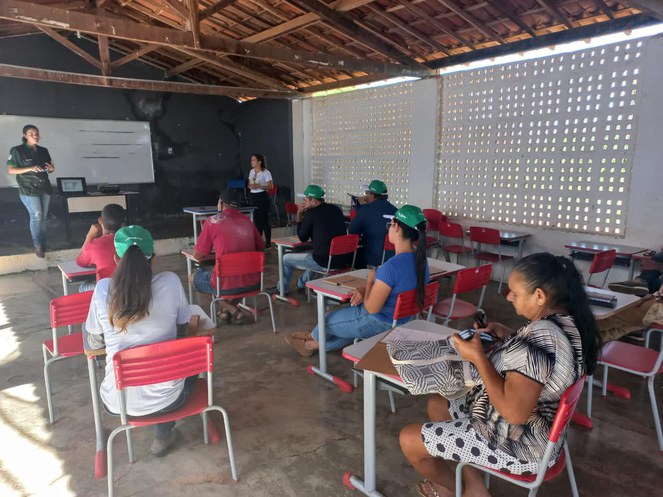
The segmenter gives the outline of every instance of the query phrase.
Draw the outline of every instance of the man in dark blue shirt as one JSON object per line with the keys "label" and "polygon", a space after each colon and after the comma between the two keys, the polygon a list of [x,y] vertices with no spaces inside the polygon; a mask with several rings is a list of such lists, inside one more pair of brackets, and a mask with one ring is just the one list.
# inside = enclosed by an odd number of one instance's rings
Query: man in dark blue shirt
{"label": "man in dark blue shirt", "polygon": [[[357,254],[356,268],[365,268],[368,264],[376,267],[381,264],[385,237],[388,231],[383,215],[393,215],[398,209],[388,201],[387,187],[383,181],[373,179],[366,192],[367,203],[359,208],[356,216],[349,226],[348,233],[362,235],[362,245]],[[393,251],[386,253],[386,259],[393,256]]]}
{"label": "man in dark blue shirt", "polygon": [[[297,195],[304,198],[303,202],[300,206],[296,217],[297,225],[297,235],[302,242],[311,242],[313,247],[312,252],[287,253],[283,258],[283,275],[284,293],[288,293],[290,282],[294,269],[300,269],[316,271],[326,271],[332,238],[346,234],[345,220],[341,209],[334,205],[326,203],[324,197],[325,193],[323,189],[316,185],[309,185],[302,194]],[[332,261],[331,268],[340,268],[348,266],[352,261],[352,255],[346,256],[335,256]],[[297,287],[303,291],[308,280],[307,271],[297,280]]]}

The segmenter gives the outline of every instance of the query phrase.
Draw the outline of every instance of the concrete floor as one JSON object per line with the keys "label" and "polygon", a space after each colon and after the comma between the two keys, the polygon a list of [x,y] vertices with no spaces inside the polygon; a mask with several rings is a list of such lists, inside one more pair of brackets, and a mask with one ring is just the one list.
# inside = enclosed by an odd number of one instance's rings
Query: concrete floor
{"label": "concrete floor", "polygon": [[[151,428],[133,430],[137,461],[129,465],[122,436],[116,440],[116,488],[118,496],[146,497],[241,496],[343,496],[360,495],[342,485],[343,472],[349,470],[362,475],[362,389],[350,394],[340,392],[333,385],[306,373],[306,366],[318,360],[301,358],[282,340],[285,333],[312,328],[316,322],[315,305],[303,303],[299,308],[279,302],[276,306],[277,334],[271,332],[268,312],[262,314],[257,324],[219,327],[215,349],[215,400],[229,411],[240,481],[232,483],[225,445],[204,446],[200,418],[190,418],[177,424],[183,436],[176,449],[164,458],[155,458],[146,452],[151,440]],[[81,357],[62,361],[52,367],[57,423],[48,425],[42,370],[41,343],[49,334],[48,300],[63,294],[58,269],[0,276],[0,496],[106,496],[106,480],[94,480],[94,431],[85,361]],[[569,439],[579,490],[582,497],[645,496],[663,495],[663,455],[658,451],[646,383],[615,371],[610,379],[631,389],[633,397],[628,401],[610,396],[602,400],[597,390],[594,399],[594,430],[571,426]],[[378,489],[388,497],[417,496],[414,486],[418,478],[401,454],[396,437],[406,423],[425,421],[425,398],[397,397],[398,414],[390,415],[386,394],[381,393],[378,408]],[[520,322],[509,305],[491,287],[485,307],[491,319],[517,326]],[[170,255],[155,260],[155,270],[174,270],[185,280],[185,264],[182,256]],[[571,494],[565,475],[543,485],[540,497]],[[351,365],[336,352],[329,355],[329,368],[351,381]],[[510,485],[494,480],[491,490],[495,497],[527,494]],[[277,278],[275,249],[268,252],[267,287],[273,287]],[[116,427],[117,420],[105,415],[105,427]],[[663,401],[660,382],[657,386],[659,404]],[[451,287],[444,283],[441,292],[448,294]],[[584,398],[578,408],[584,411]]]}

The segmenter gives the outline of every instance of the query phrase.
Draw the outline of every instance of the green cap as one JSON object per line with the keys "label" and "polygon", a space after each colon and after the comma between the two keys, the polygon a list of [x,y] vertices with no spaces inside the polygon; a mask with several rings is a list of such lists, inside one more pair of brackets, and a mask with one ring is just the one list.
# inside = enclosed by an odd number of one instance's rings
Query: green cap
{"label": "green cap", "polygon": [[395,215],[384,215],[383,217],[388,219],[395,218],[399,221],[408,226],[416,230],[419,224],[426,221],[425,217],[421,209],[415,206],[406,204],[396,211]]}
{"label": "green cap", "polygon": [[137,225],[132,225],[121,228],[117,231],[114,238],[115,249],[118,257],[122,258],[128,248],[134,245],[138,246],[141,251],[147,258],[151,258],[154,253],[154,244],[152,236],[150,232],[141,226]]}
{"label": "green cap", "polygon": [[368,190],[371,192],[375,194],[382,195],[387,194],[387,187],[385,183],[379,180],[373,180],[369,185]]}
{"label": "green cap", "polygon": [[312,184],[306,187],[305,192],[297,195],[299,197],[303,197],[315,199],[323,199],[325,194],[324,190],[320,187],[316,185]]}

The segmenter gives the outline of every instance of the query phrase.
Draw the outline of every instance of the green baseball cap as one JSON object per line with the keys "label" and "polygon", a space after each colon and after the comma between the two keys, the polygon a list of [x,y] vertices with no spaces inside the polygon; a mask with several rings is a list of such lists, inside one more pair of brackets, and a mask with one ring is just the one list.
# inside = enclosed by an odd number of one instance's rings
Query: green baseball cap
{"label": "green baseball cap", "polygon": [[415,206],[406,204],[396,211],[395,215],[385,215],[382,217],[389,219],[395,218],[399,221],[408,226],[416,230],[419,224],[426,221],[425,217],[421,209]]}
{"label": "green baseball cap", "polygon": [[325,194],[324,190],[320,187],[316,185],[312,184],[308,185],[303,193],[298,193],[297,196],[299,197],[303,197],[315,199],[323,199]]}
{"label": "green baseball cap", "polygon": [[369,191],[375,194],[382,195],[387,194],[387,187],[385,183],[379,180],[374,180],[369,184],[368,189]]}
{"label": "green baseball cap", "polygon": [[151,233],[143,227],[138,225],[131,225],[122,228],[117,231],[114,238],[115,249],[118,257],[122,258],[128,248],[134,245],[138,246],[141,251],[147,258],[151,258],[154,253],[154,242]]}

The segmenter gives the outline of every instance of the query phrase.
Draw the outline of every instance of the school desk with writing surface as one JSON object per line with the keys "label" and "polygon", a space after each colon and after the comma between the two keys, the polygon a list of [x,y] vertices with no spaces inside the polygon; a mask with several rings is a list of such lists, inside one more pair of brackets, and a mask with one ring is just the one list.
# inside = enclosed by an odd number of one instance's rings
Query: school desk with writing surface
{"label": "school desk with writing surface", "polygon": [[198,266],[207,265],[207,266],[212,265],[213,266],[215,262],[215,254],[210,254],[206,256],[201,259],[196,259],[193,254],[193,249],[181,249],[181,254],[185,256],[187,264],[187,275],[188,289],[189,303],[193,302],[193,284],[191,280],[191,276],[193,272],[193,266],[194,264]]}
{"label": "school desk with writing surface", "polygon": [[86,281],[94,278],[96,274],[96,267],[81,267],[74,261],[61,262],[57,267],[61,272],[62,281],[64,296],[69,295],[69,285],[70,283]]}
{"label": "school desk with writing surface", "polygon": [[[185,207],[181,210],[192,215],[193,223],[194,245],[197,241],[199,230],[199,223],[202,223],[206,219],[218,213],[217,205],[213,206],[203,206]],[[253,213],[257,208],[253,206],[249,206],[245,207],[240,207],[236,209],[248,216],[253,223]]]}
{"label": "school desk with writing surface", "polygon": [[[97,375],[97,361],[101,361],[105,356],[105,349],[97,349],[93,350],[86,350],[88,374],[92,405],[95,430],[95,479],[101,479],[105,477],[107,469],[106,462],[106,441],[101,414],[101,403]],[[191,316],[198,316],[197,323],[197,329],[188,331],[188,336],[196,336],[213,335],[215,332],[215,327],[213,322],[200,306],[196,305],[190,305]],[[214,438],[219,439],[219,435],[211,421],[208,425],[211,443],[215,443]]]}
{"label": "school desk with writing surface", "polygon": [[[363,479],[350,472],[346,472],[343,477],[343,483],[351,489],[356,489],[368,496],[375,497],[384,496],[376,488],[376,403],[377,381],[379,380],[402,389],[407,390],[404,384],[397,374],[387,373],[388,368],[379,368],[375,370],[363,368],[364,378],[364,468]],[[357,364],[383,340],[392,331],[387,331],[376,336],[359,342],[343,349],[343,357]],[[429,339],[443,338],[458,331],[435,323],[422,320],[414,320],[400,327],[423,332],[431,335]],[[371,353],[378,358],[373,363],[377,365],[381,362],[387,361],[391,365],[385,350],[377,350]],[[379,354],[386,356],[380,362]]]}
{"label": "school desk with writing surface", "polygon": [[[325,300],[330,299],[343,303],[348,302],[358,285],[350,286],[329,282],[350,278],[367,281],[370,272],[367,268],[348,272],[337,276],[309,281],[306,286],[317,293],[317,305],[319,348],[319,368],[309,364],[308,371],[312,374],[316,374],[329,381],[334,383],[343,391],[349,393],[354,389],[351,384],[327,372],[326,337]],[[463,266],[431,258],[428,258],[429,266],[432,280],[451,275],[464,268]]]}
{"label": "school desk with writing surface", "polygon": [[634,276],[634,256],[638,254],[642,254],[646,252],[646,248],[606,243],[599,243],[588,241],[569,242],[563,246],[569,250],[569,254],[571,258],[581,260],[587,260],[591,261],[596,253],[614,249],[616,253],[615,265],[619,265],[627,267],[629,272],[629,280],[632,280]]}

